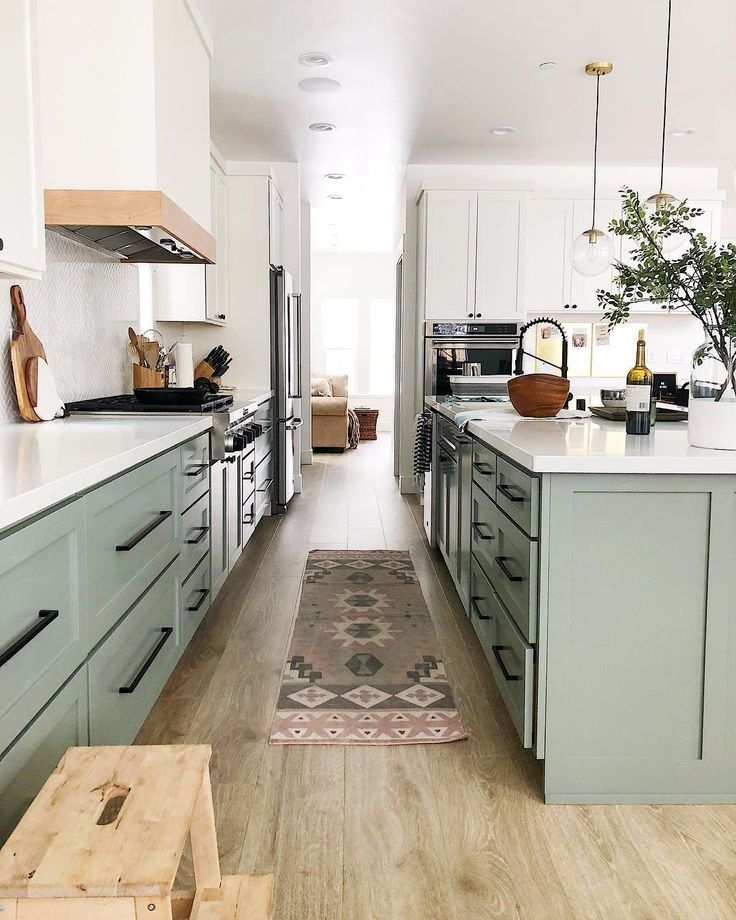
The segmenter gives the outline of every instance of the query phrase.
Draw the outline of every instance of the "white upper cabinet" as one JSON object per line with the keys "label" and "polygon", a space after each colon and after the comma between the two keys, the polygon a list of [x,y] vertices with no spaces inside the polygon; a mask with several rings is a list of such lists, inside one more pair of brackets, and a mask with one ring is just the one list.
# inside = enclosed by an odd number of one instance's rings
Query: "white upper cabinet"
{"label": "white upper cabinet", "polygon": [[186,0],[130,0],[113,6],[93,0],[34,0],[38,11],[39,73],[42,137],[42,180],[46,189],[161,190],[206,230],[210,230],[210,175],[209,74],[211,43]]}
{"label": "white upper cabinet", "polygon": [[40,176],[40,152],[37,83],[37,52],[35,6],[34,0],[4,0],[0,5],[0,84],[3,88],[2,111],[5,130],[3,142],[0,146],[0,275],[37,278],[45,268],[45,241],[43,211],[43,188]]}
{"label": "white upper cabinet", "polygon": [[517,192],[490,191],[478,193],[475,292],[475,318],[495,320],[523,320],[525,315],[523,290],[526,227],[528,205],[526,197]]}
{"label": "white upper cabinet", "polygon": [[530,202],[527,239],[526,304],[528,312],[553,312],[562,308],[569,300],[570,253],[572,241],[573,205],[571,201],[552,199],[538,199]]}
{"label": "white upper cabinet", "polygon": [[213,158],[211,166],[212,230],[216,238],[217,244],[216,264],[205,266],[206,276],[206,295],[205,318],[208,322],[224,324],[227,320],[229,298],[228,293],[228,278],[229,254],[228,239],[228,207],[227,182],[224,174]]}
{"label": "white upper cabinet", "polygon": [[283,199],[274,181],[270,179],[269,184],[269,260],[271,265],[278,266],[283,265],[283,241],[282,237],[283,229]]}
{"label": "white upper cabinet", "polygon": [[424,302],[424,315],[426,319],[464,319],[475,316],[475,269],[477,222],[477,192],[427,191],[422,195],[419,211],[419,274],[418,283],[420,302]]}

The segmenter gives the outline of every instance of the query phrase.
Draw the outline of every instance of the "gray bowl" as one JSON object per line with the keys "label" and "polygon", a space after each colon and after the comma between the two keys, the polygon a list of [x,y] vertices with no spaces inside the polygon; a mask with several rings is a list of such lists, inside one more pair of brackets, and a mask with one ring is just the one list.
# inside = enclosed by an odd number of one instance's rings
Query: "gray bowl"
{"label": "gray bowl", "polygon": [[625,407],[626,397],[626,388],[621,388],[619,389],[600,389],[600,395],[601,401],[604,407],[611,408],[621,408]]}

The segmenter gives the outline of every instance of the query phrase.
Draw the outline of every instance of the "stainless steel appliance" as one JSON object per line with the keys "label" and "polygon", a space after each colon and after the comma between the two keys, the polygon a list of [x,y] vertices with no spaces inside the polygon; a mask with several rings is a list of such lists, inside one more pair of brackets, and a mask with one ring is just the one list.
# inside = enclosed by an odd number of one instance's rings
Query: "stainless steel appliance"
{"label": "stainless steel appliance", "polygon": [[294,400],[301,399],[301,321],[300,296],[294,294],[291,275],[281,267],[271,267],[272,388],[274,392],[274,453],[276,486],[272,504],[272,514],[284,513],[295,490],[295,478],[298,462],[296,453],[297,433],[303,422],[294,412]]}
{"label": "stainless steel appliance", "polygon": [[438,397],[451,395],[450,377],[465,374],[465,365],[475,366],[470,373],[476,376],[512,376],[515,353],[518,346],[520,326],[517,322],[485,322],[427,321],[425,325],[425,371],[424,392],[426,396]]}

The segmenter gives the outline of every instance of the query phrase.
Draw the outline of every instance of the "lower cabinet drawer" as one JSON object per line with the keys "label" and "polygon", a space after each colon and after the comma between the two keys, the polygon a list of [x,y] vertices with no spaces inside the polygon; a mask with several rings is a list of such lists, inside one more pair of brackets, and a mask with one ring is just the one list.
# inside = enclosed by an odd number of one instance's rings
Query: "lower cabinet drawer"
{"label": "lower cabinet drawer", "polygon": [[125,744],[132,742],[162,689],[179,656],[179,638],[177,634],[178,595],[177,586],[177,566],[172,564],[89,659],[90,743],[94,745]]}
{"label": "lower cabinet drawer", "polygon": [[471,620],[508,711],[525,749],[532,746],[533,736],[534,650],[524,639],[482,571],[477,561],[473,558],[471,566]]}
{"label": "lower cabinet drawer", "polygon": [[256,522],[269,510],[272,496],[274,478],[273,463],[273,454],[269,452],[268,456],[259,463],[256,470],[256,491],[255,495],[256,515]]}
{"label": "lower cabinet drawer", "polygon": [[180,648],[182,652],[191,640],[211,605],[211,583],[210,558],[209,554],[201,560],[195,569],[182,585],[180,600],[180,615],[179,622]]}
{"label": "lower cabinet drawer", "polygon": [[539,480],[512,465],[502,458],[497,461],[495,502],[529,536],[536,538],[539,532]]}
{"label": "lower cabinet drawer", "polygon": [[210,541],[210,507],[209,494],[205,494],[189,509],[182,516],[182,547],[180,561],[180,569],[183,581],[187,578],[202,559],[209,553]]}
{"label": "lower cabinet drawer", "polygon": [[210,458],[209,441],[209,433],[205,433],[180,447],[180,468],[181,506],[183,510],[188,508],[204,494],[209,490],[209,462]]}
{"label": "lower cabinet drawer", "polygon": [[490,496],[495,495],[496,481],[496,473],[497,459],[495,454],[488,448],[484,445],[474,441],[472,447],[472,479]]}
{"label": "lower cabinet drawer", "polygon": [[0,760],[0,846],[5,841],[58,763],[68,747],[88,745],[88,695],[86,667],[82,667],[33,720],[21,735],[5,752]]}

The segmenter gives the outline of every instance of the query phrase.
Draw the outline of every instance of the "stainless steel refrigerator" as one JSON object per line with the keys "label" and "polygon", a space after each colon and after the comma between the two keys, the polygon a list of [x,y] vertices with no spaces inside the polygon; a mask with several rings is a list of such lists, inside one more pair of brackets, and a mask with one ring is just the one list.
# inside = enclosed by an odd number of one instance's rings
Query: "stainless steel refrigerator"
{"label": "stainless steel refrigerator", "polygon": [[277,487],[272,506],[272,514],[284,514],[295,490],[295,480],[299,467],[299,459],[297,453],[297,432],[304,422],[294,413],[294,400],[301,400],[301,297],[293,292],[293,287],[291,275],[281,267],[271,266],[271,348],[272,387],[274,394],[274,457],[277,474]]}

